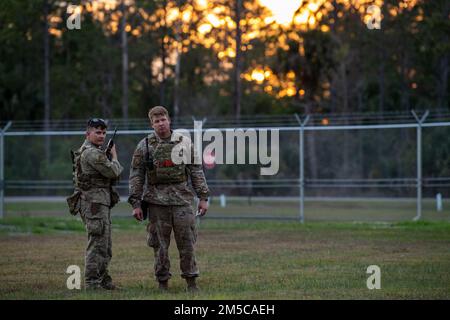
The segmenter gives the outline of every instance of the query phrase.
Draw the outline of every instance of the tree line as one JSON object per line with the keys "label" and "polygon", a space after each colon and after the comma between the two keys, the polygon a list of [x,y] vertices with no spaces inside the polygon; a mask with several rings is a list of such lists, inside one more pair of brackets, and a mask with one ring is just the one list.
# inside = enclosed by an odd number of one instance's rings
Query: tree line
{"label": "tree line", "polygon": [[[143,117],[150,106],[161,104],[167,106],[174,117],[190,115],[248,115],[252,114],[403,111],[411,109],[440,109],[449,107],[448,91],[449,25],[450,3],[444,0],[430,1],[357,1],[353,0],[303,1],[293,14],[290,22],[283,24],[274,19],[271,11],[256,0],[158,0],[108,0],[74,1],[70,4],[79,5],[80,29],[68,30],[67,21],[71,16],[67,11],[68,2],[55,0],[3,0],[0,5],[0,117],[4,120],[44,120],[49,125],[52,119],[86,118],[93,114],[105,117]],[[381,10],[381,29],[369,29],[367,23],[369,5],[378,5]]]}

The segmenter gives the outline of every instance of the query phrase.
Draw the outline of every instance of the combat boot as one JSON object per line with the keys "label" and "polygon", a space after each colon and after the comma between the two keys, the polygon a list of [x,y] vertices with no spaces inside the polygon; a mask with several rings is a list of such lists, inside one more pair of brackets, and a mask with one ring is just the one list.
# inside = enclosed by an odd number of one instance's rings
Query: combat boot
{"label": "combat boot", "polygon": [[163,280],[165,281],[159,281],[159,290],[163,292],[169,291],[168,290],[168,280]]}
{"label": "combat boot", "polygon": [[86,284],[85,286],[85,290],[87,291],[91,291],[100,290],[103,288],[100,285],[96,284]]}
{"label": "combat boot", "polygon": [[101,288],[105,289],[106,290],[119,290],[120,288],[111,282],[106,282],[108,283],[101,284]]}
{"label": "combat boot", "polygon": [[187,291],[190,292],[198,292],[199,290],[196,283],[196,278],[194,277],[190,277],[192,278],[186,278],[187,286]]}
{"label": "combat boot", "polygon": [[119,290],[120,288],[116,285],[113,283],[112,278],[108,275],[106,275],[103,279],[100,285],[101,287],[102,288],[106,290]]}

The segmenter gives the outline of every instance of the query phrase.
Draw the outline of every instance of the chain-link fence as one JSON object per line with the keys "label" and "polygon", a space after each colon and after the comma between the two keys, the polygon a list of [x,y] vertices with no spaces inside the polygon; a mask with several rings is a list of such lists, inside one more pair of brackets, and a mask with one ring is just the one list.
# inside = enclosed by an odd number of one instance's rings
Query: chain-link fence
{"label": "chain-link fence", "polygon": [[[268,145],[268,156],[279,154],[279,169],[275,175],[262,176],[260,169],[269,165],[255,164],[226,164],[205,163],[204,168],[211,193],[209,218],[291,219],[301,221],[325,220],[370,221],[393,221],[417,219],[450,219],[450,112],[440,110],[435,112],[415,114],[407,113],[291,116],[258,116],[240,119],[202,118],[204,131],[216,127],[225,137],[227,131],[241,128],[246,132],[254,129],[258,136],[257,145],[264,142],[259,133],[264,129],[278,131],[279,142]],[[68,215],[64,198],[72,192],[72,165],[69,151],[79,148],[84,139],[84,121],[66,121],[53,122],[50,130],[44,130],[42,122],[14,122],[2,124],[0,147],[1,206],[3,215]],[[113,215],[130,215],[131,208],[127,203],[129,166],[136,144],[151,131],[146,120],[132,120],[125,123],[118,120],[110,120],[110,129],[118,127],[116,142],[120,161],[125,169],[117,186],[123,201],[113,209]],[[194,129],[194,118],[173,121],[173,128]],[[248,160],[251,143],[246,139],[245,152]],[[224,156],[231,150],[224,145]],[[212,142],[203,140],[203,148]]]}

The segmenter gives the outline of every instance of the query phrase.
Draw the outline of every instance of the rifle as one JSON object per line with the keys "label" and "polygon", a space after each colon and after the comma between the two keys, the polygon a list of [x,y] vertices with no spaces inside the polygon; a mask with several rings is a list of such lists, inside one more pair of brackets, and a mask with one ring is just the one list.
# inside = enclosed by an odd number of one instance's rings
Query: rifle
{"label": "rifle", "polygon": [[[148,143],[148,137],[146,137],[145,140],[146,147],[145,162],[145,166],[146,170],[153,170],[153,161],[150,157],[150,155]],[[145,221],[149,215],[149,203],[146,201],[142,199],[141,203],[141,207],[143,214],[143,220]]]}
{"label": "rifle", "polygon": [[143,220],[144,222],[147,218],[148,217],[149,203],[143,200],[141,202],[141,207],[143,214]]}
{"label": "rifle", "polygon": [[73,150],[70,150],[71,158],[73,166],[74,164],[75,166],[75,155]]}
{"label": "rifle", "polygon": [[108,141],[105,152],[108,159],[111,160],[112,156],[111,154],[111,150],[114,145],[114,139],[116,135],[117,129],[116,127],[115,129],[112,138]]}

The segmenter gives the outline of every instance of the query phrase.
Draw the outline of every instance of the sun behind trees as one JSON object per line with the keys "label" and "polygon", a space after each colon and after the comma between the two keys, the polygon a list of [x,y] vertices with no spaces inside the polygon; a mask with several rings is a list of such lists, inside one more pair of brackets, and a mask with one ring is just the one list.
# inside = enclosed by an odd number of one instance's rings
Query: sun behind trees
{"label": "sun behind trees", "polygon": [[[384,111],[431,105],[438,107],[448,106],[448,49],[444,25],[448,25],[448,4],[444,1],[422,1],[344,0],[284,1],[283,5],[273,0],[184,0],[123,0],[81,1],[79,8],[81,23],[81,30],[68,30],[66,26],[68,1],[49,2],[49,74],[48,89],[51,99],[50,118],[87,117],[93,107],[106,117],[137,117],[150,104],[166,104],[176,117],[190,114],[195,109],[197,114],[249,114],[256,113]],[[3,62],[9,66],[23,66],[26,74],[33,74],[36,81],[32,84],[14,86],[4,81],[4,93],[1,97],[3,119],[42,119],[44,83],[41,67],[44,30],[40,24],[43,19],[42,0],[27,8],[19,8],[24,5],[5,2],[2,36],[11,47],[2,49]],[[369,30],[366,24],[371,18],[367,8],[373,5],[381,8],[381,30]],[[17,78],[26,81],[17,68],[5,67],[5,79]],[[25,12],[30,20],[22,24],[14,14],[6,14],[12,10]],[[18,104],[24,109],[18,112],[12,106]],[[20,48],[20,54],[6,55]]]}

